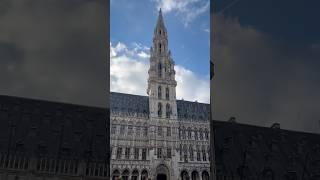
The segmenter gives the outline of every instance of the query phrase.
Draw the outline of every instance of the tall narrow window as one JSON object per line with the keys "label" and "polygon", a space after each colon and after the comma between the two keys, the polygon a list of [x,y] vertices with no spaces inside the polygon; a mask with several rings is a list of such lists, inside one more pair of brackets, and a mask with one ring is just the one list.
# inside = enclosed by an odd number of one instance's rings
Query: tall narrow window
{"label": "tall narrow window", "polygon": [[188,139],[191,139],[192,137],[192,132],[190,126],[187,131],[188,133]]}
{"label": "tall narrow window", "polygon": [[169,88],[167,86],[166,91],[166,99],[169,100]]}
{"label": "tall narrow window", "polygon": [[167,127],[167,136],[171,136],[171,128],[169,127]]}
{"label": "tall narrow window", "polygon": [[129,136],[133,134],[133,126],[129,125],[128,128],[128,134]]}
{"label": "tall narrow window", "polygon": [[171,148],[168,148],[167,151],[167,158],[171,158]]}
{"label": "tall narrow window", "polygon": [[159,51],[161,54],[161,43],[159,43]]}
{"label": "tall narrow window", "polygon": [[201,150],[197,149],[197,161],[201,161],[200,151]]}
{"label": "tall narrow window", "polygon": [[162,105],[159,101],[158,106],[158,117],[161,117],[162,115]]}
{"label": "tall narrow window", "polygon": [[146,160],[146,153],[147,153],[146,149],[142,149],[142,160]]}
{"label": "tall narrow window", "polygon": [[157,158],[161,158],[162,156],[162,150],[163,149],[159,148],[157,150]]}
{"label": "tall narrow window", "polygon": [[123,135],[124,135],[125,131],[125,125],[121,125],[120,128],[120,134]]}
{"label": "tall narrow window", "polygon": [[162,136],[162,127],[160,125],[158,128],[158,136]]}
{"label": "tall narrow window", "polygon": [[144,133],[143,133],[145,137],[148,135],[148,127],[145,127],[144,129]]}
{"label": "tall narrow window", "polygon": [[207,161],[207,158],[205,149],[203,149],[202,152],[203,156],[201,157],[203,157],[203,161]]}
{"label": "tall narrow window", "polygon": [[160,62],[158,65],[158,76],[161,77],[162,75],[162,64]]}
{"label": "tall narrow window", "polygon": [[192,145],[189,146],[190,160],[193,161],[194,159],[194,154],[193,150]]}
{"label": "tall narrow window", "polygon": [[170,104],[166,104],[166,118],[170,118],[171,111]]}
{"label": "tall narrow window", "polygon": [[162,89],[160,85],[158,88],[158,98],[161,99],[162,95]]}
{"label": "tall narrow window", "polygon": [[130,148],[126,148],[125,151],[125,158],[128,159],[130,158]]}
{"label": "tall narrow window", "polygon": [[136,127],[136,136],[138,136],[139,138],[140,134],[140,127]]}
{"label": "tall narrow window", "polygon": [[117,150],[117,154],[116,157],[117,159],[121,159],[122,152],[122,148],[119,147]]}
{"label": "tall narrow window", "polygon": [[116,134],[116,130],[117,126],[116,125],[112,125],[111,134]]}
{"label": "tall narrow window", "polygon": [[135,148],[134,153],[134,159],[137,160],[139,159],[139,148]]}

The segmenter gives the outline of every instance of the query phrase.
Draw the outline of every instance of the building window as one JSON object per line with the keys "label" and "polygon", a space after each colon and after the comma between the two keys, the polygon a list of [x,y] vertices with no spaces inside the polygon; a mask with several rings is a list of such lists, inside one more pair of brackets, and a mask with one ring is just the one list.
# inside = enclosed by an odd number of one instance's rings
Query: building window
{"label": "building window", "polygon": [[142,149],[142,160],[146,160],[146,149]]}
{"label": "building window", "polygon": [[205,130],[205,137],[208,141],[209,138],[209,135],[208,130]]}
{"label": "building window", "polygon": [[180,151],[180,161],[182,161],[182,144],[180,144],[180,149],[179,147]]}
{"label": "building window", "polygon": [[134,151],[134,159],[138,160],[139,158],[139,148],[135,148]]}
{"label": "building window", "polygon": [[158,65],[158,76],[161,77],[162,75],[162,66],[160,62]]}
{"label": "building window", "polygon": [[140,134],[140,127],[136,127],[136,136],[138,136],[139,138]]}
{"label": "building window", "polygon": [[126,148],[125,151],[125,158],[128,159],[130,158],[130,148]]}
{"label": "building window", "polygon": [[203,133],[201,129],[199,131],[200,140],[203,140]]}
{"label": "building window", "polygon": [[161,54],[161,43],[159,43],[159,51]]}
{"label": "building window", "polygon": [[162,115],[162,105],[159,101],[158,106],[158,117],[161,117]]}
{"label": "building window", "polygon": [[158,98],[161,99],[162,97],[162,89],[160,85],[158,88]]}
{"label": "building window", "polygon": [[166,99],[169,100],[169,88],[167,86],[166,91]]}
{"label": "building window", "polygon": [[169,127],[167,127],[167,136],[171,136],[171,128]]}
{"label": "building window", "polygon": [[158,129],[158,136],[162,136],[162,127],[159,126]]}
{"label": "building window", "polygon": [[146,137],[148,134],[148,127],[145,127],[144,130],[144,136]]}
{"label": "building window", "polygon": [[162,150],[163,149],[159,148],[157,150],[157,158],[161,158],[162,156]]}
{"label": "building window", "polygon": [[116,125],[112,125],[111,132],[111,134],[116,134],[116,130],[117,126]]}
{"label": "building window", "polygon": [[121,159],[122,152],[122,148],[118,148],[117,151],[116,159],[117,157],[117,159]]}
{"label": "building window", "polygon": [[133,134],[133,128],[130,124],[128,127],[128,134],[129,136]]}
{"label": "building window", "polygon": [[203,161],[207,161],[206,154],[206,152],[204,148],[202,151],[203,156],[201,157],[203,157]]}
{"label": "building window", "polygon": [[170,118],[171,111],[170,106],[170,104],[166,104],[166,118]]}
{"label": "building window", "polygon": [[182,138],[185,139],[186,139],[186,132],[184,128],[182,130]]}
{"label": "building window", "polygon": [[193,150],[192,145],[189,146],[190,160],[193,161],[194,159],[194,154]]}
{"label": "building window", "polygon": [[120,130],[120,134],[123,135],[125,134],[125,126],[123,125],[121,125]]}
{"label": "building window", "polygon": [[188,128],[188,139],[191,139],[192,135],[191,134],[192,132],[190,128]]}
{"label": "building window", "polygon": [[194,132],[195,140],[198,140],[198,133],[196,128]]}
{"label": "building window", "polygon": [[171,158],[171,148],[168,148],[167,151],[167,158]]}
{"label": "building window", "polygon": [[186,145],[185,144],[183,150],[184,148],[184,162],[188,162],[188,150]]}
{"label": "building window", "polygon": [[201,161],[201,158],[200,151],[197,147],[197,161]]}

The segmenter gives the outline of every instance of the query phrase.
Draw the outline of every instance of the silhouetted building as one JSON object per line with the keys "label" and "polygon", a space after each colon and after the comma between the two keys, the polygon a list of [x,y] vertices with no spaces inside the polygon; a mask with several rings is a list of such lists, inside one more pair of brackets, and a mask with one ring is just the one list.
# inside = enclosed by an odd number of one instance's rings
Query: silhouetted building
{"label": "silhouetted building", "polygon": [[0,96],[0,179],[3,180],[31,180],[35,179],[48,180],[71,179],[69,180],[83,179],[106,179],[109,174],[109,129],[107,126],[109,116],[107,109],[60,103],[6,96]]}
{"label": "silhouetted building", "polygon": [[214,132],[214,144],[211,144],[212,149],[215,149],[215,165],[216,177],[217,180],[232,180],[230,179],[255,180],[267,179],[274,180],[320,180],[320,135],[308,133],[292,131],[280,129],[280,124],[276,123],[271,127],[259,127],[250,125],[240,124],[234,121],[230,122],[212,121],[211,132]]}

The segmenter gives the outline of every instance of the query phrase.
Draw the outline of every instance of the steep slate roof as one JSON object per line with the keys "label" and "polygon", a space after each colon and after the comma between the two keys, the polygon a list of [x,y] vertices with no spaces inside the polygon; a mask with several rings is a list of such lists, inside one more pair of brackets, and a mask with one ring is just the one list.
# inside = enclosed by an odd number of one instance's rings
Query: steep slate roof
{"label": "steep slate roof", "polygon": [[62,103],[53,102],[16,97],[6,96],[0,95],[0,153],[15,153],[19,152],[28,156],[37,156],[41,155],[53,157],[64,157],[80,159],[90,158],[92,160],[107,160],[109,146],[109,128],[107,128],[108,114],[107,109]]}
{"label": "steep slate roof", "polygon": [[[111,92],[110,97],[110,107],[112,112],[126,112],[124,113],[136,112],[149,115],[149,100],[148,96],[144,96],[128,94],[121,93],[115,92]],[[200,103],[181,100],[177,100],[178,120],[184,120],[189,119],[202,120],[206,121],[209,120],[210,106],[209,104]]]}
{"label": "steep slate roof", "polygon": [[315,134],[300,132],[285,130],[277,128],[261,127],[237,123],[217,121],[211,121],[213,122],[214,140],[214,147],[210,147],[215,150],[215,162],[217,175],[233,177],[239,177],[239,170],[243,168],[247,179],[261,179],[262,174],[269,171],[274,175],[274,179],[287,179],[287,176],[296,174],[297,177],[302,177],[303,174],[307,179],[320,178],[320,134]]}

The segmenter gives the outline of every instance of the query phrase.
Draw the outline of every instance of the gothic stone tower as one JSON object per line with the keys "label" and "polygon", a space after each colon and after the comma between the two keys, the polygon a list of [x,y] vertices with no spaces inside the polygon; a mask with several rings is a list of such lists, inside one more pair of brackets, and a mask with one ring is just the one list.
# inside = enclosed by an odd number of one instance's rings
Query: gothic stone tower
{"label": "gothic stone tower", "polygon": [[177,116],[176,88],[177,83],[175,79],[174,61],[172,59],[168,44],[168,37],[167,30],[164,24],[162,13],[160,8],[159,14],[154,32],[153,41],[153,45],[150,50],[151,51],[150,64],[147,93],[149,96],[149,109],[150,115],[149,128],[150,134],[149,138],[150,152],[150,156],[153,172],[151,172],[155,180],[162,176],[166,176],[166,179],[178,179],[178,172],[173,171],[177,169],[179,157],[178,149],[179,135]]}

